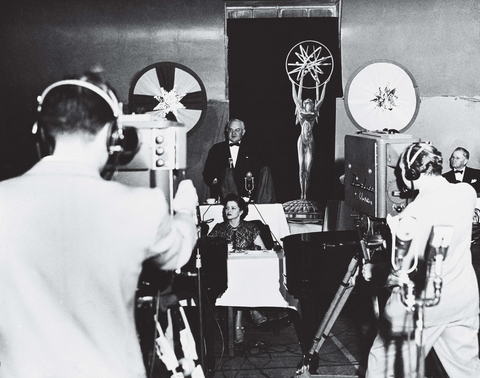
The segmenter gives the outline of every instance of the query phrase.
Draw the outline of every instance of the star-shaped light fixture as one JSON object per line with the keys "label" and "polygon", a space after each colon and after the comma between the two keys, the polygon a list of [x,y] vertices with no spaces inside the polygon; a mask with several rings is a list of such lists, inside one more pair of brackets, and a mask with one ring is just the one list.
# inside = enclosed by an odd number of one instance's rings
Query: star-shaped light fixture
{"label": "star-shaped light fixture", "polygon": [[285,66],[289,80],[296,85],[306,89],[313,89],[318,88],[330,79],[334,68],[334,62],[332,54],[325,45],[317,41],[311,40],[306,40],[296,44],[289,52],[286,57]]}
{"label": "star-shaped light fixture", "polygon": [[317,78],[319,74],[321,75],[325,73],[320,66],[331,66],[331,62],[326,62],[327,59],[331,59],[331,56],[321,56],[322,50],[322,46],[317,47],[313,47],[313,53],[308,53],[308,46],[304,47],[305,46],[299,45],[300,52],[295,52],[295,54],[300,61],[297,61],[293,63],[288,63],[289,67],[290,66],[296,67],[290,71],[290,74],[297,73],[297,80],[299,80],[304,72],[308,72],[313,78]]}
{"label": "star-shaped light fixture", "polygon": [[374,94],[374,98],[370,101],[375,103],[377,107],[383,110],[387,110],[391,111],[397,106],[396,101],[398,97],[395,93],[397,88],[390,89],[387,85],[383,91],[379,86],[378,91]]}
{"label": "star-shaped light fixture", "polygon": [[171,112],[178,118],[178,109],[183,109],[186,107],[180,102],[185,95],[186,94],[177,94],[175,85],[171,91],[166,91],[162,86],[160,89],[161,95],[153,97],[160,103],[152,110],[158,110],[163,112],[164,117]]}

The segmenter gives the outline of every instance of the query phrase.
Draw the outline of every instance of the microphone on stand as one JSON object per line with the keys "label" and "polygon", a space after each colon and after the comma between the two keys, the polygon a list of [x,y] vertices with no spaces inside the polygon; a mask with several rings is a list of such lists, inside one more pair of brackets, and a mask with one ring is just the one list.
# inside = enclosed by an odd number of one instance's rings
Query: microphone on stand
{"label": "microphone on stand", "polygon": [[427,307],[435,306],[439,303],[443,284],[442,275],[443,262],[445,258],[453,237],[454,230],[452,226],[442,225],[434,225],[432,228],[426,251],[426,257],[428,262],[427,293],[426,303]]}
{"label": "microphone on stand", "polygon": [[245,188],[248,193],[249,199],[251,199],[251,194],[255,187],[253,174],[251,172],[247,172],[246,176],[245,177]]}
{"label": "microphone on stand", "polygon": [[410,248],[413,237],[414,230],[416,229],[416,218],[411,217],[400,219],[396,234],[395,243],[395,249],[392,255],[392,265],[395,271],[406,270],[406,274],[412,272],[416,267],[418,260],[417,254],[415,254],[415,261],[413,266],[409,269],[405,269],[403,266],[404,259],[408,252]]}
{"label": "microphone on stand", "polygon": [[245,187],[247,191],[253,191],[254,187],[254,178],[252,173],[248,171],[245,177]]}
{"label": "microphone on stand", "polygon": [[197,226],[199,230],[199,234],[198,237],[200,238],[207,235],[209,231],[209,227],[208,225],[209,221],[203,221],[200,212],[200,207],[198,203],[197,204],[196,208]]}
{"label": "microphone on stand", "polygon": [[404,257],[406,256],[410,248],[411,243],[412,239],[411,235],[406,234],[401,236],[397,235],[396,237],[395,244],[395,266],[396,270],[402,270],[402,265]]}
{"label": "microphone on stand", "polygon": [[414,258],[414,262],[410,268],[404,266],[404,257],[408,254],[416,227],[416,219],[412,217],[400,219],[397,230],[395,241],[395,249],[392,255],[392,266],[400,281],[402,303],[411,311],[413,311],[416,301],[415,284],[409,277],[409,273],[413,272],[418,267],[418,253],[415,253]]}

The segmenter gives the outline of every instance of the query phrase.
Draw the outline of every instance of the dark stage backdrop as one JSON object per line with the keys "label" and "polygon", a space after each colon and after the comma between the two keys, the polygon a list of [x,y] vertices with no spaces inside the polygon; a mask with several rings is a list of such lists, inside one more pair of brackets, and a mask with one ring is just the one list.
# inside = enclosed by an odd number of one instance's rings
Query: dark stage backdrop
{"label": "dark stage backdrop", "polygon": [[[285,69],[285,60],[292,47],[305,40],[315,40],[325,45],[334,57],[334,71],[331,79],[327,86],[325,100],[320,110],[319,123],[314,126],[315,153],[311,173],[307,199],[318,201],[323,204],[328,199],[337,197],[332,192],[339,178],[334,175],[335,126],[335,97],[342,97],[342,90],[337,18],[285,18],[283,19],[231,19],[227,21],[230,117],[244,120],[247,130],[247,136],[261,140],[269,158],[269,163],[274,180],[277,202],[285,202],[300,198],[300,188],[298,172],[297,142],[300,132],[300,125],[295,124],[295,106],[292,96],[291,84]],[[302,98],[315,98],[315,90],[303,90]]]}

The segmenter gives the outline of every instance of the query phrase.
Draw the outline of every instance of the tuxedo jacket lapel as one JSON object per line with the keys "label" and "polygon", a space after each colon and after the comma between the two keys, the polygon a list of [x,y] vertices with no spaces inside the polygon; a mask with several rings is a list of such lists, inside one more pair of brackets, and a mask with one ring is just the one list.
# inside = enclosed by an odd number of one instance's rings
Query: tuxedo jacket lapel
{"label": "tuxedo jacket lapel", "polygon": [[248,146],[246,145],[242,142],[242,143],[240,146],[239,151],[235,168],[239,168],[241,171],[242,166],[245,166],[249,158]]}
{"label": "tuxedo jacket lapel", "polygon": [[456,181],[455,176],[453,170],[451,170],[444,174],[445,179],[449,182],[452,183],[454,183]]}

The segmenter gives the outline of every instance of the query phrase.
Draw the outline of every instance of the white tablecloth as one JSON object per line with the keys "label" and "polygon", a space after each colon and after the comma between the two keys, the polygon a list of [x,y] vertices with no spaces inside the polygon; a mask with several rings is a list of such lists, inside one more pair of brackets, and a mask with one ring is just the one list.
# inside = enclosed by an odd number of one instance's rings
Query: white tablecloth
{"label": "white tablecloth", "polygon": [[228,279],[228,288],[216,301],[216,306],[249,307],[276,307],[297,309],[298,301],[290,295],[284,285],[284,259],[283,252],[277,253],[270,251],[266,252],[258,251],[246,251],[246,253],[234,253],[229,255],[227,263]]}
{"label": "white tablecloth", "polygon": [[[278,242],[282,245],[282,238],[290,234],[290,232],[283,208],[282,204],[249,204],[248,208],[249,210],[248,214],[244,220],[261,220],[270,227],[271,232],[273,233]],[[211,231],[217,223],[223,222],[223,218],[222,213],[223,209],[223,205],[200,205],[200,213],[202,221],[207,221],[212,219],[212,223],[208,223]]]}
{"label": "white tablecloth", "polygon": [[[277,253],[273,251],[245,251],[248,253],[230,253],[227,261],[228,281],[228,289],[216,300],[216,305],[221,306],[244,307],[273,307],[292,308],[296,309],[298,301],[289,295],[284,285],[284,275],[285,269],[284,265],[283,252]],[[282,245],[281,239],[290,234],[282,204],[249,204],[249,212],[244,220],[261,220],[268,225],[278,242]],[[209,224],[210,232],[217,223],[223,222],[223,205],[200,205],[200,212],[202,221],[212,220]]]}

